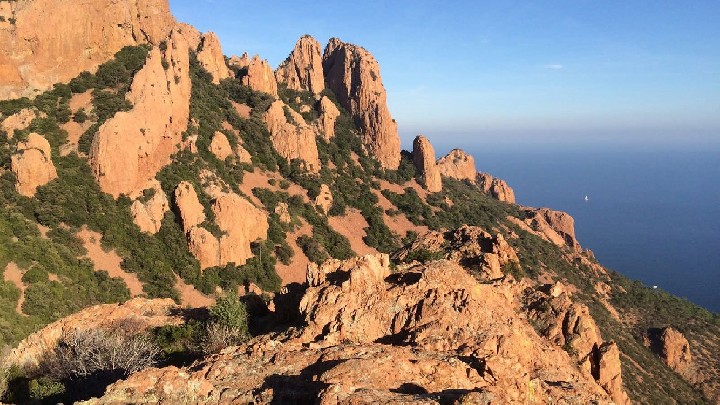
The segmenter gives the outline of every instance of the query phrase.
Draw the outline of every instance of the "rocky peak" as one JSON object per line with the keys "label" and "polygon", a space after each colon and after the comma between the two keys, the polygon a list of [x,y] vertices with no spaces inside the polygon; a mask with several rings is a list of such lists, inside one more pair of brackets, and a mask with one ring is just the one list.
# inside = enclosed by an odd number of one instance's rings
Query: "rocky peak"
{"label": "rocky peak", "polygon": [[37,187],[46,184],[57,177],[57,173],[51,158],[51,148],[49,142],[39,134],[31,133],[26,140],[17,144],[17,153],[11,156],[11,169],[16,178],[16,188],[17,192],[24,196],[31,197],[35,195]]}
{"label": "rocky peak", "polygon": [[314,94],[320,94],[324,88],[324,79],[321,52],[321,44],[311,36],[305,35],[297,41],[294,49],[288,57],[278,68],[275,73],[277,82],[286,84],[288,88],[296,90],[304,90],[309,91]]}
{"label": "rocky peak", "polygon": [[328,141],[334,137],[335,133],[335,124],[337,119],[340,115],[340,112],[336,106],[327,96],[323,96],[319,102],[318,109],[319,113],[319,117],[315,124],[316,130],[321,137]]}
{"label": "rocky peak", "polygon": [[474,182],[476,178],[476,171],[474,158],[462,150],[458,149],[453,149],[448,154],[437,161],[437,166],[442,176],[444,176],[460,180],[466,179]]}
{"label": "rocky peak", "polygon": [[500,201],[506,202],[514,204],[515,202],[515,197],[513,189],[509,187],[505,181],[494,177],[486,173],[477,172],[476,182],[481,191],[489,194],[494,198]]}
{"label": "rocky peak", "polygon": [[302,116],[280,100],[276,100],[269,108],[264,115],[264,119],[271,135],[271,140],[276,151],[283,157],[289,160],[295,159],[299,159],[303,161],[308,171],[314,172],[318,172],[320,168],[320,163],[315,136],[313,129],[307,124]]}
{"label": "rocky peak", "polygon": [[231,77],[231,72],[227,67],[220,43],[215,33],[211,32],[203,33],[198,49],[197,58],[199,63],[212,75],[214,84],[218,84],[222,80]]}
{"label": "rocky peak", "polygon": [[[157,47],[153,48],[150,52],[145,65],[134,77],[131,88],[125,97],[134,106],[130,111],[118,113],[101,126],[93,141],[90,156],[90,162],[93,172],[103,191],[116,197],[122,194],[131,195],[145,189],[161,168],[170,162],[171,155],[177,150],[188,122],[191,85],[189,74],[189,52],[191,45],[185,35],[186,28],[180,28],[172,31],[164,51]],[[164,64],[163,59],[170,63]]]}
{"label": "rocky peak", "polygon": [[228,63],[233,67],[246,69],[246,72],[240,79],[244,85],[249,87],[256,91],[264,92],[272,95],[277,98],[278,97],[277,84],[274,74],[267,60],[261,59],[257,54],[250,58],[246,52],[241,57],[233,56]]}
{"label": "rocky peak", "polygon": [[325,49],[323,56],[323,66],[326,84],[336,95],[340,104],[350,113],[360,128],[363,145],[370,155],[376,158],[384,169],[397,169],[400,161],[400,141],[397,131],[397,125],[390,115],[386,100],[386,92],[381,80],[379,64],[369,52],[361,47],[345,43],[336,38],[332,38]]}
{"label": "rocky peak", "polygon": [[157,45],[166,38],[175,24],[167,0],[98,0],[79,3],[74,0],[36,0],[32,1],[0,1],[0,15],[14,19],[12,25],[8,22],[0,23],[0,41],[3,45],[0,49],[0,100],[36,95],[56,83],[68,81],[84,71],[95,71],[99,65],[111,59],[115,53],[125,46],[149,43]]}
{"label": "rocky peak", "polygon": [[660,329],[651,329],[648,336],[649,340],[648,344],[653,351],[659,355],[668,366],[682,375],[687,375],[692,361],[692,357],[690,349],[690,344],[683,334],[671,327],[667,327]]}
{"label": "rocky peak", "polygon": [[442,180],[438,169],[436,163],[435,151],[428,139],[422,135],[418,135],[413,142],[413,162],[419,174],[419,182],[430,192],[438,192],[442,190]]}

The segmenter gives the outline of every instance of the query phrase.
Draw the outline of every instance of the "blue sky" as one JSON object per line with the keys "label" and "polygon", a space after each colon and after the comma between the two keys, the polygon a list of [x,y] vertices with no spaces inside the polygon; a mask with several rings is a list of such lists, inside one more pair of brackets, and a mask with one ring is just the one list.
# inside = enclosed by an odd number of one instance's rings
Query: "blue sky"
{"label": "blue sky", "polygon": [[534,1],[291,1],[169,0],[173,12],[179,20],[190,23],[202,31],[214,31],[220,37],[225,54],[258,53],[276,67],[285,58],[301,35],[310,33],[323,44],[332,36],[363,46],[374,54],[380,63],[392,115],[396,120],[405,146],[416,133],[424,133],[437,143],[449,138],[465,142],[504,141],[508,143],[580,143],[587,142],[720,143],[720,1],[616,1],[612,0]]}

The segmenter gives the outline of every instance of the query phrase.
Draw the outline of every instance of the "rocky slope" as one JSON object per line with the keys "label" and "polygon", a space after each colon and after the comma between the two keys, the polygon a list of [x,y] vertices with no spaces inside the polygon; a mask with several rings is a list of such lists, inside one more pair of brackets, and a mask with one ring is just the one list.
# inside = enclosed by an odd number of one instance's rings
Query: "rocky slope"
{"label": "rocky slope", "polygon": [[[186,325],[173,301],[192,308],[206,306],[221,296],[247,293],[252,338],[190,366],[162,358],[162,364],[114,383],[96,403],[141,402],[196,403],[238,402],[402,403],[692,403],[720,401],[720,316],[605,269],[576,240],[573,217],[564,212],[515,205],[514,191],[503,181],[481,172],[483,163],[457,148],[438,160],[428,139],[419,135],[411,151],[401,151],[396,125],[388,110],[378,62],[366,49],[332,38],[321,56],[319,42],[304,35],[275,72],[262,57],[232,57],[227,64],[216,36],[173,21],[165,1],[111,1],[20,0],[0,3],[0,16],[16,16],[0,22],[0,74],[0,98],[35,97],[0,101],[0,269],[5,269],[0,287],[0,336],[4,344],[19,344],[13,362],[24,366],[26,395],[60,395],[28,398],[70,402],[80,398],[52,392],[70,381],[50,382],[34,366],[62,333],[123,317],[146,319],[146,333],[178,340],[167,343],[183,357],[204,351],[206,339],[192,350],[179,344],[190,335],[208,333],[207,324]],[[101,249],[114,258],[109,274],[104,271]],[[140,294],[166,301],[126,301]],[[47,20],[63,35],[52,36]]]}

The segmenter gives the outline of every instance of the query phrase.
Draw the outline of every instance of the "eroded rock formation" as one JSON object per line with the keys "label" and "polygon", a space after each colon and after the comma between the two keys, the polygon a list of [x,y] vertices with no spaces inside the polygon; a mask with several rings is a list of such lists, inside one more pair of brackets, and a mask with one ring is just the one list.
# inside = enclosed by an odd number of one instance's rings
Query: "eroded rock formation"
{"label": "eroded rock formation", "polygon": [[416,169],[419,174],[418,181],[430,192],[438,192],[442,190],[442,181],[439,169],[436,164],[435,152],[429,140],[422,135],[418,135],[413,142],[413,161]]}
{"label": "eroded rock formation", "polygon": [[319,94],[325,89],[321,52],[321,44],[311,36],[305,35],[297,41],[294,49],[288,57],[278,68],[275,73],[277,82],[285,84],[289,89],[309,91],[314,94]]}
{"label": "eroded rock formation", "polygon": [[229,64],[237,68],[246,69],[246,72],[240,79],[244,85],[248,86],[254,90],[264,92],[276,97],[278,96],[277,90],[277,83],[272,69],[267,61],[262,59],[256,54],[251,60],[246,53],[240,57],[234,56],[230,59]]}
{"label": "eroded rock formation", "polygon": [[314,202],[316,206],[318,206],[326,213],[328,212],[333,203],[333,197],[329,187],[325,184],[322,184],[319,193]]}
{"label": "eroded rock formation", "polygon": [[564,212],[552,210],[548,208],[541,208],[537,209],[525,209],[527,219],[524,221],[529,225],[546,239],[560,247],[567,246],[573,249],[580,249],[580,245],[575,238],[574,219],[568,214]]}
{"label": "eroded rock formation", "polygon": [[515,204],[515,197],[513,189],[509,187],[505,181],[494,177],[486,173],[478,172],[476,178],[476,182],[481,191],[489,194],[494,198],[501,201]]}
{"label": "eroded rock formation", "polygon": [[448,154],[437,161],[437,166],[442,176],[444,176],[460,180],[464,180],[466,179],[474,182],[477,174],[473,157],[460,149],[453,149]]}
{"label": "eroded rock formation", "polygon": [[3,119],[2,115],[0,113],[0,118],[2,121],[0,124],[0,130],[5,132],[8,139],[13,138],[15,130],[21,130],[27,128],[30,124],[37,116],[37,112],[31,108],[27,108],[18,112]]}
{"label": "eroded rock formation", "polygon": [[302,116],[280,100],[276,100],[269,108],[264,115],[264,119],[271,135],[271,140],[276,151],[283,157],[289,160],[295,159],[299,159],[303,161],[308,171],[313,172],[318,172],[320,168],[320,164],[315,136],[313,129],[307,124]]}
{"label": "eroded rock formation", "polygon": [[35,95],[50,88],[54,83],[67,82],[83,71],[95,71],[98,66],[112,58],[115,53],[125,46],[149,43],[157,45],[167,37],[175,22],[170,12],[167,0],[145,0],[125,1],[103,0],[79,2],[75,0],[38,0],[34,1],[0,1],[0,16],[4,17],[0,23],[0,78],[0,100]]}
{"label": "eroded rock formation", "polygon": [[214,135],[209,146],[209,151],[215,155],[219,159],[223,161],[229,156],[233,155],[233,151],[231,146],[227,138],[223,133],[218,131]]}
{"label": "eroded rock formation", "polygon": [[49,142],[43,137],[35,133],[31,133],[26,140],[17,144],[17,153],[11,156],[11,169],[16,178],[15,188],[19,194],[29,197],[34,197],[37,187],[46,184],[57,177],[57,173],[51,158],[51,148]]}
{"label": "eroded rock formation", "polygon": [[373,56],[368,51],[361,47],[345,43],[336,38],[332,38],[325,49],[323,57],[323,67],[325,74],[325,80],[328,86],[336,95],[340,104],[353,116],[361,131],[362,143],[370,155],[377,159],[383,168],[392,169],[397,169],[400,161],[400,141],[397,131],[397,125],[391,116],[387,106],[385,89],[382,83],[379,65]]}
{"label": "eroded rock formation", "polygon": [[[134,77],[130,92],[125,96],[133,105],[132,111],[120,112],[101,126],[93,141],[90,156],[90,161],[93,172],[102,190],[116,197],[123,193],[128,195],[143,190],[161,168],[170,162],[171,155],[176,151],[181,139],[182,132],[186,130],[189,114],[189,104],[191,85],[189,74],[189,53],[190,45],[184,35],[178,28],[171,33],[165,52],[156,47],[151,50],[145,65]],[[167,70],[163,66],[162,60],[167,60]]]}
{"label": "eroded rock formation", "polygon": [[323,96],[320,101],[318,106],[319,112],[319,118],[315,123],[315,127],[318,133],[318,135],[329,141],[335,136],[335,124],[340,114],[340,112],[333,102],[327,97]]}
{"label": "eroded rock formation", "polygon": [[214,84],[218,84],[222,80],[231,77],[231,72],[227,66],[225,60],[220,43],[214,32],[208,32],[203,34],[198,48],[197,57],[198,61],[212,76]]}
{"label": "eroded rock formation", "polygon": [[158,232],[160,228],[166,212],[169,211],[169,202],[164,192],[160,186],[159,182],[155,182],[152,187],[143,192],[153,193],[149,198],[142,197],[135,200],[131,206],[131,213],[134,223],[139,227],[141,231],[154,234]]}
{"label": "eroded rock formation", "polygon": [[671,327],[666,327],[661,329],[651,329],[649,333],[647,345],[656,353],[659,355],[668,366],[682,375],[686,375],[692,362],[692,357],[690,349],[690,344],[683,334]]}

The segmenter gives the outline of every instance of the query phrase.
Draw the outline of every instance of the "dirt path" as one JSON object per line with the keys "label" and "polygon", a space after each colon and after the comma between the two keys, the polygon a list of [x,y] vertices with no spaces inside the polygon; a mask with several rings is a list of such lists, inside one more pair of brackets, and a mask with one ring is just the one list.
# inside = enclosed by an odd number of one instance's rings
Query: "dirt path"
{"label": "dirt path", "polygon": [[88,252],[87,257],[93,262],[95,271],[106,270],[111,277],[122,279],[126,284],[132,296],[135,297],[143,294],[142,284],[135,274],[124,271],[121,267],[122,258],[118,256],[114,250],[107,252],[103,250],[100,242],[102,235],[96,232],[91,231],[86,228],[84,228],[76,234],[83,242],[84,246]]}
{"label": "dirt path", "polygon": [[278,262],[276,266],[276,270],[282,281],[282,285],[292,284],[293,282],[302,283],[306,281],[306,272],[309,261],[297,244],[296,239],[302,235],[312,235],[312,226],[304,222],[302,226],[291,233],[287,234],[287,239],[288,243],[294,252],[291,263],[288,266]]}
{"label": "dirt path", "polygon": [[17,313],[26,316],[22,311],[22,305],[25,299],[24,295],[26,287],[22,281],[22,272],[18,266],[13,262],[9,262],[4,270],[4,281],[13,283],[20,291],[20,295],[17,303],[16,310]]}

